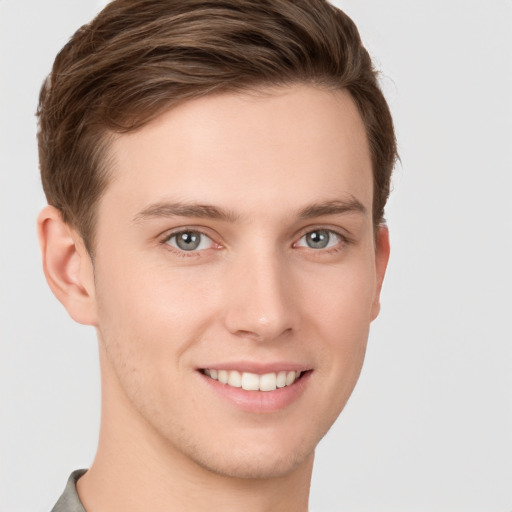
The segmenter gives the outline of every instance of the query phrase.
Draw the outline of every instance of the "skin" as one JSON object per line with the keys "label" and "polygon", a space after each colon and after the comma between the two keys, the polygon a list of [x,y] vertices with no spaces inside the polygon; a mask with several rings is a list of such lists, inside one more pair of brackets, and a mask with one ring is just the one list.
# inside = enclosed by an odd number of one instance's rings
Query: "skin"
{"label": "skin", "polygon": [[[98,452],[90,471],[78,481],[78,492],[88,512],[112,510],[240,510],[253,511],[306,510],[315,447],[343,409],[362,367],[370,323],[379,312],[379,296],[389,254],[388,229],[372,225],[372,181],[371,160],[362,120],[349,94],[343,91],[330,92],[303,84],[252,93],[209,96],[179,105],[136,132],[116,136],[110,150],[113,163],[113,177],[99,204],[94,266],[75,230],[63,223],[57,210],[47,206],[38,219],[45,273],[52,289],[74,319],[97,328],[102,378],[102,420]],[[302,393],[288,405],[274,412],[246,411],[212,390],[198,369],[239,361],[266,363],[286,361],[311,369]],[[173,233],[186,230],[203,233],[200,248],[189,252],[178,249]],[[169,205],[213,205],[226,215],[219,217],[182,210],[175,216]],[[317,230],[330,234],[330,242],[326,248],[311,248],[306,235]]]}

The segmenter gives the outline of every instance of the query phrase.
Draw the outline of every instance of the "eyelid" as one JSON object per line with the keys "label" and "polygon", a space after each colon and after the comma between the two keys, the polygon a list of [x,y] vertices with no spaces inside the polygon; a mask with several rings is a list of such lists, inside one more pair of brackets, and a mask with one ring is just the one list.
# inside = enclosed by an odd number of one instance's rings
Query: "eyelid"
{"label": "eyelid", "polygon": [[[195,226],[179,226],[179,227],[168,230],[159,237],[159,244],[166,246],[166,248],[181,255],[192,256],[212,248],[221,248],[223,245],[216,241],[216,237],[208,232],[211,231],[203,227]],[[184,232],[192,232],[200,234],[200,235],[209,239],[213,247],[210,247],[202,249],[198,249],[189,251],[183,250],[168,243],[172,238]]]}
{"label": "eyelid", "polygon": [[[316,225],[308,226],[300,230],[294,239],[296,240],[291,246],[309,249],[316,252],[326,252],[340,250],[340,245],[344,246],[352,244],[354,240],[340,228],[323,225]],[[335,245],[329,247],[318,249],[311,248],[306,245],[298,245],[299,241],[303,239],[308,234],[315,231],[326,231],[336,236],[339,240]]]}
{"label": "eyelid", "polygon": [[163,242],[176,235],[180,233],[187,232],[196,232],[201,234],[213,240],[216,238],[214,234],[211,233],[212,230],[203,226],[189,225],[181,225],[174,228],[170,228],[164,231],[157,237]]}
{"label": "eyelid", "polygon": [[350,233],[345,229],[339,226],[335,226],[328,224],[312,224],[304,227],[298,230],[294,238],[297,239],[301,238],[305,235],[314,231],[320,230],[324,230],[333,233],[346,240],[351,242],[352,238]]}

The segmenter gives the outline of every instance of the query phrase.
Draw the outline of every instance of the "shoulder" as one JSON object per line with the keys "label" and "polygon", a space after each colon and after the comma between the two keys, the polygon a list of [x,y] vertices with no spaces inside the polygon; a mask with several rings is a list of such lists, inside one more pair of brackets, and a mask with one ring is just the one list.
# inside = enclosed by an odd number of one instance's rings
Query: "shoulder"
{"label": "shoulder", "polygon": [[65,487],[64,491],[55,505],[51,512],[86,512],[79,498],[76,488],[76,481],[88,470],[84,469],[73,471],[70,476]]}

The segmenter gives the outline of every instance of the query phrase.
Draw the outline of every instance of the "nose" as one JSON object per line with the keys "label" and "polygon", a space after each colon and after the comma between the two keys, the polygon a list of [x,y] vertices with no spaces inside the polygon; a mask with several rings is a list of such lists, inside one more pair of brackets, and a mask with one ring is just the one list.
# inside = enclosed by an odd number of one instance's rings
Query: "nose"
{"label": "nose", "polygon": [[229,272],[229,276],[225,283],[225,302],[226,308],[224,314],[225,324],[228,331],[239,337],[263,342],[276,340],[296,330],[298,325],[298,316],[296,306],[297,297],[293,289],[293,283],[285,261],[281,261],[279,257],[271,251],[261,252],[248,255],[241,255],[232,265]]}

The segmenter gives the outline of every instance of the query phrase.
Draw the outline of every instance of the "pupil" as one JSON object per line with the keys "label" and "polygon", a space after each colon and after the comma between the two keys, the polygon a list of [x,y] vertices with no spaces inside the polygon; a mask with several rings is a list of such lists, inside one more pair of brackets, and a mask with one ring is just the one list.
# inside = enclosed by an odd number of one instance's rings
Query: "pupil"
{"label": "pupil", "polygon": [[307,244],[312,248],[322,248],[326,247],[329,241],[329,235],[328,231],[324,230],[318,230],[310,233],[306,236]]}
{"label": "pupil", "polygon": [[178,235],[176,239],[176,243],[180,249],[188,251],[196,249],[199,245],[200,241],[200,237],[199,233],[187,231],[188,232],[183,232]]}

